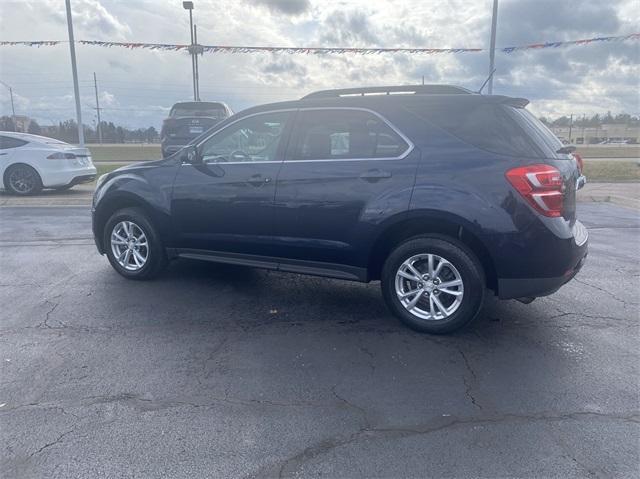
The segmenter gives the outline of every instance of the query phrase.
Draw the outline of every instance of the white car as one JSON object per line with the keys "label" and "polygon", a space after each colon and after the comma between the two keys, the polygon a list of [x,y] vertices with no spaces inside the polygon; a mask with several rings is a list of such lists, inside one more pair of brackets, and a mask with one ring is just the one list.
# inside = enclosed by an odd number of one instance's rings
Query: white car
{"label": "white car", "polygon": [[90,182],[95,179],[97,171],[91,160],[91,152],[86,148],[79,147],[54,139],[30,134],[0,131],[0,177],[5,190],[18,195],[27,195],[37,193],[43,188],[62,189],[67,189],[77,184]]}

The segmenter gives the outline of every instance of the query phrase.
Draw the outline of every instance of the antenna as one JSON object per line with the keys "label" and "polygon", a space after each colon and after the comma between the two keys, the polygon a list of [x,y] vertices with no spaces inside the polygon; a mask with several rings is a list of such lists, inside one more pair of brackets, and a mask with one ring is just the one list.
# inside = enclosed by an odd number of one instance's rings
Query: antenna
{"label": "antenna", "polygon": [[485,81],[480,88],[477,93],[482,95],[482,91],[486,85],[493,76],[496,70],[496,68],[494,68],[490,73]]}

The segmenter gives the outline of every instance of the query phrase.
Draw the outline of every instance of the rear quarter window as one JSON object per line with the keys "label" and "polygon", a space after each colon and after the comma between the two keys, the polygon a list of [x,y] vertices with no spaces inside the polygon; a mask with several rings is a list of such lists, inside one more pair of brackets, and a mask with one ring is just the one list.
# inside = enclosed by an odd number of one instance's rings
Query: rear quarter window
{"label": "rear quarter window", "polygon": [[26,145],[28,142],[26,141],[10,137],[0,136],[0,149],[4,149],[15,148]]}
{"label": "rear quarter window", "polygon": [[511,110],[517,110],[509,106],[487,103],[473,105],[465,104],[433,105],[420,112],[429,122],[442,129],[466,143],[486,151],[502,155],[541,159],[545,157],[547,153],[545,148],[533,136],[524,120],[519,120]]}

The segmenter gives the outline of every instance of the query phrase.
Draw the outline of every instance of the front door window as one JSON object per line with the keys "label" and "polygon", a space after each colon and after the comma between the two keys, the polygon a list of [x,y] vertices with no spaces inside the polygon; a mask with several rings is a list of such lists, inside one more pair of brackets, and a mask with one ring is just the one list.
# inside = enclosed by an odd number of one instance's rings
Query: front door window
{"label": "front door window", "polygon": [[285,124],[289,116],[289,112],[272,112],[248,117],[230,125],[206,140],[201,148],[201,153],[204,163],[235,163],[276,161],[279,142],[285,128]]}

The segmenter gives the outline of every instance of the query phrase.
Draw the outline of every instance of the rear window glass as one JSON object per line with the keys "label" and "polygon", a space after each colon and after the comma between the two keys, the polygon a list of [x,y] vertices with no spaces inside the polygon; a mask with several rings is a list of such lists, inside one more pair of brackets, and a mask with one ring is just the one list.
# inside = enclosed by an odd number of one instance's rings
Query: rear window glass
{"label": "rear window glass", "polygon": [[509,107],[508,110],[511,114],[521,126],[531,132],[537,139],[539,141],[543,142],[545,147],[549,149],[548,153],[552,155],[556,156],[559,149],[563,147],[562,143],[553,132],[532,114],[527,110],[523,108],[517,108]]}
{"label": "rear window glass", "polygon": [[432,123],[465,142],[478,148],[497,154],[530,158],[544,158],[547,150],[528,132],[531,128],[524,119],[516,118],[513,112],[508,111],[516,108],[500,105],[484,103],[475,105],[461,104],[433,105],[420,112]]}
{"label": "rear window glass", "polygon": [[191,117],[195,116],[208,117],[216,119],[225,119],[227,116],[226,110],[222,105],[218,104],[196,103],[192,103],[190,104],[181,104],[173,107],[170,114],[171,117]]}
{"label": "rear window glass", "polygon": [[28,142],[26,141],[10,137],[0,136],[0,149],[6,149],[19,147],[27,144]]}

